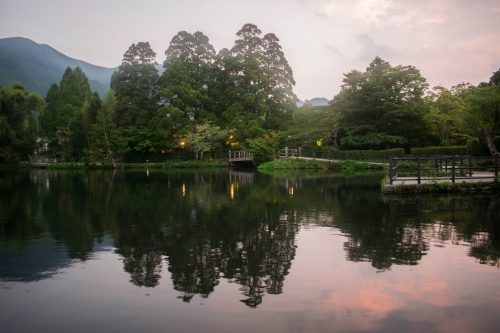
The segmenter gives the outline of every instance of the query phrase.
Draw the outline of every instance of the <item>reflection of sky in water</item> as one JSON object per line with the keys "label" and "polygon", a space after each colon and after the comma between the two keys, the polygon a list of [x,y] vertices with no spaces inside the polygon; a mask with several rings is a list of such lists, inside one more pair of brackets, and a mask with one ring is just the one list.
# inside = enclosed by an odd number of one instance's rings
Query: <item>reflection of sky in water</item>
{"label": "reflection of sky in water", "polygon": [[[36,227],[44,229],[17,250],[12,243],[0,244],[0,320],[3,332],[40,330],[84,332],[90,329],[127,332],[201,331],[346,332],[378,331],[383,332],[495,332],[500,311],[500,284],[498,264],[498,200],[489,198],[458,199],[438,198],[408,198],[394,201],[380,198],[378,182],[367,178],[287,177],[272,178],[241,172],[166,174],[152,172],[81,179],[74,175],[31,176],[37,190],[46,191],[45,183],[50,177],[50,196],[43,202],[34,201],[35,210],[30,209],[33,198],[28,189],[18,211],[26,211]],[[60,213],[49,204],[62,204],[66,207]],[[11,198],[0,195],[0,204],[10,203]]]}
{"label": "reflection of sky in water", "polygon": [[[233,329],[243,332],[252,332],[256,329],[278,332],[302,331],[317,332],[350,332],[354,331],[407,332],[496,332],[494,325],[499,314],[500,291],[497,267],[473,264],[474,259],[467,256],[467,247],[447,244],[443,247],[433,247],[418,266],[395,266],[381,273],[367,262],[359,263],[346,261],[343,249],[345,238],[334,228],[308,226],[297,234],[297,251],[290,273],[286,276],[283,294],[265,296],[265,301],[256,309],[252,310],[238,302],[242,298],[239,285],[223,278],[209,298],[194,296],[190,303],[179,302],[178,298],[181,294],[173,289],[169,273],[165,272],[156,288],[140,288],[130,284],[119,255],[111,251],[99,252],[93,255],[93,259],[85,262],[75,261],[59,270],[58,278],[29,283],[17,284],[15,288],[1,289],[0,311],[7,330],[14,327],[20,331],[43,327],[81,332],[94,328],[132,332],[143,329],[154,332],[168,330],[184,332],[203,331],[229,331]],[[30,321],[22,320],[26,313],[30,314]],[[477,281],[478,273],[482,278]]]}

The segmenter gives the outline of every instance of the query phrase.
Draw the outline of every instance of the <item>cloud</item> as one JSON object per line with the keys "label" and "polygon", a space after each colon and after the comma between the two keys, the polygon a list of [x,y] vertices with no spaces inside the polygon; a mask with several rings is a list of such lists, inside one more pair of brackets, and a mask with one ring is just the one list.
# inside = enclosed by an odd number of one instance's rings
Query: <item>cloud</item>
{"label": "cloud", "polygon": [[369,61],[373,60],[377,56],[384,58],[391,58],[399,53],[396,50],[386,45],[379,43],[375,42],[373,38],[370,35],[363,33],[357,35],[356,39],[361,46],[361,50],[359,55],[359,59],[365,61]]}
{"label": "cloud", "polygon": [[325,45],[325,48],[332,54],[339,58],[344,58],[344,54],[337,48],[332,45]]}

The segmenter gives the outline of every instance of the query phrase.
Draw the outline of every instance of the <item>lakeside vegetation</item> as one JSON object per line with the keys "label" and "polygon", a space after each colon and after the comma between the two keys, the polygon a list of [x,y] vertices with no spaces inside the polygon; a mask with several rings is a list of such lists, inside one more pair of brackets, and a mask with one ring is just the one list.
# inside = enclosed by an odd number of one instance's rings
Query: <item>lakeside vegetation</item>
{"label": "lakeside vegetation", "polygon": [[[451,88],[429,86],[417,68],[410,65],[392,65],[377,56],[364,71],[353,70],[345,75],[340,91],[326,107],[314,107],[309,102],[298,108],[293,88],[295,84],[293,73],[276,35],[272,33],[265,34],[254,24],[245,24],[236,34],[234,45],[216,52],[206,35],[199,31],[192,34],[182,31],[175,35],[165,53],[164,70],[161,75],[155,62],[156,55],[147,41],[135,43],[124,53],[122,63],[112,76],[110,93],[103,99],[91,90],[88,79],[80,68],[67,68],[59,83],[52,85],[44,99],[19,85],[0,87],[0,163],[11,163],[25,160],[32,153],[54,157],[65,163],[54,167],[78,168],[82,165],[107,165],[118,168],[123,163],[167,163],[162,167],[182,167],[178,160],[205,160],[224,155],[226,149],[251,149],[257,164],[274,160],[280,147],[302,147],[304,151],[314,149],[316,154],[328,154],[330,158],[378,160],[386,160],[388,156],[412,153],[416,155],[451,154],[495,155],[500,141],[500,70],[494,73],[488,81],[475,86],[463,82]],[[364,168],[352,163],[343,168]],[[287,162],[274,162],[283,167]],[[290,168],[305,168],[290,164]]]}

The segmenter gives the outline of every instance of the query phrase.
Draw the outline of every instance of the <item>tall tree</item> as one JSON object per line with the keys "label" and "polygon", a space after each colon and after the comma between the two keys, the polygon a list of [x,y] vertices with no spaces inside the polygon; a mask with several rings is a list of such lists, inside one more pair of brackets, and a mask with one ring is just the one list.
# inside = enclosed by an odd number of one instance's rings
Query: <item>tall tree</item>
{"label": "tall tree", "polygon": [[150,140],[151,134],[149,128],[157,108],[156,93],[157,95],[158,71],[154,62],[156,55],[148,42],[139,42],[136,44],[132,44],[126,52],[123,57],[122,63],[112,77],[111,82],[111,87],[114,91],[116,96],[116,109],[114,114],[116,123],[126,131],[129,139],[128,145],[130,150],[142,153],[150,152],[153,148]]}
{"label": "tall tree", "polygon": [[4,88],[0,86],[0,162],[14,162],[22,159],[26,159],[28,154],[32,153],[35,148],[35,142],[38,131],[37,117],[44,105],[43,99],[38,95],[29,93],[21,85],[13,85]]}
{"label": "tall tree", "polygon": [[435,131],[439,137],[440,144],[450,144],[450,139],[457,138],[461,136],[466,137],[466,135],[460,133],[460,129],[463,127],[462,124],[466,105],[463,99],[452,91],[438,85],[438,87],[433,88],[434,91],[430,93],[429,98],[430,98],[431,108],[427,118],[430,126],[433,126]]}
{"label": "tall tree", "polygon": [[[65,71],[59,84],[54,84],[49,90],[46,98],[47,106],[40,118],[40,121],[43,133],[53,141],[53,146],[57,154],[65,158],[81,158],[88,143],[86,137],[88,133],[88,114],[90,102],[93,96],[88,79],[83,71],[78,67],[74,69],[68,67]],[[61,138],[60,133],[66,133],[63,141],[59,140]]]}
{"label": "tall tree", "polygon": [[149,42],[139,42],[136,44],[132,44],[123,56],[122,62],[117,71],[113,73],[111,81],[111,87],[115,93],[116,97],[116,120],[121,126],[142,125],[148,124],[148,121],[154,113],[156,106],[155,96],[157,89],[158,71],[154,63],[156,54],[151,48]]}
{"label": "tall tree", "polygon": [[425,144],[429,141],[429,135],[425,120],[425,116],[428,110],[423,98],[427,85],[426,80],[421,75],[418,69],[412,66],[398,66],[394,67],[377,56],[363,73],[355,70],[345,74],[341,91],[333,100],[333,105],[339,111],[340,123],[347,132],[348,136],[342,140],[345,146],[360,148],[386,148],[392,146],[403,146],[408,147]]}
{"label": "tall tree", "polygon": [[199,121],[205,118],[215,118],[211,113],[211,107],[208,95],[208,90],[212,88],[212,84],[211,73],[215,55],[215,51],[213,47],[210,43],[208,37],[199,31],[192,34],[185,31],[181,31],[171,39],[169,48],[165,51],[166,59],[164,63],[165,70],[160,79],[160,102],[167,114],[181,111],[185,120]]}
{"label": "tall tree", "polygon": [[465,127],[477,136],[484,138],[492,156],[500,156],[500,154],[494,142],[495,135],[499,134],[500,128],[500,85],[493,84],[489,85],[471,88],[465,96],[465,100],[467,104],[467,113],[465,119]]}
{"label": "tall tree", "polygon": [[96,122],[90,126],[89,136],[90,146],[88,153],[92,161],[99,162],[111,162],[114,168],[116,167],[116,163],[125,152],[126,150],[127,143],[125,138],[113,119],[113,114],[115,107],[116,100],[112,91],[110,91],[101,107],[97,112],[96,118]]}

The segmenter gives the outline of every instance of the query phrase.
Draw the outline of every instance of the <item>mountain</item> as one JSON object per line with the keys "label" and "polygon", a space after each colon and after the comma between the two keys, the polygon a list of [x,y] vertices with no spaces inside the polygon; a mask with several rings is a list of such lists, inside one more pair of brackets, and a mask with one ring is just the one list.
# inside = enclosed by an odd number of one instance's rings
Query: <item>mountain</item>
{"label": "mountain", "polygon": [[299,99],[297,103],[296,102],[297,107],[301,107],[305,104],[308,103],[312,105],[310,106],[317,107],[321,107],[328,106],[330,101],[328,99],[321,97],[314,97],[316,98],[311,98],[313,99],[303,101]]}
{"label": "mountain", "polygon": [[67,56],[46,44],[39,44],[27,38],[16,37],[0,39],[0,84],[5,85],[16,83],[20,83],[30,91],[37,92],[44,96],[53,83],[59,83],[63,73],[68,66],[74,68],[78,66],[82,69],[89,79],[90,84],[93,90],[104,96],[109,89],[110,80],[115,68],[109,68],[98,66],[76,59]]}
{"label": "mountain", "polygon": [[312,106],[317,107],[319,107],[328,106],[329,102],[329,100],[325,98],[321,97],[316,97],[309,100],[305,101],[308,102],[312,104]]}

